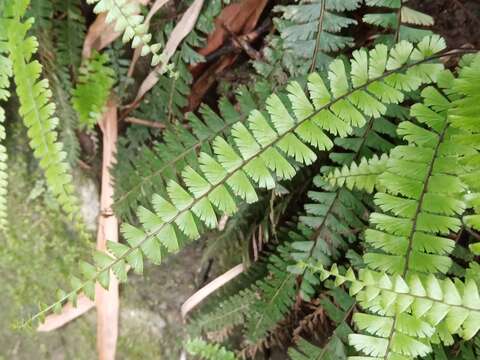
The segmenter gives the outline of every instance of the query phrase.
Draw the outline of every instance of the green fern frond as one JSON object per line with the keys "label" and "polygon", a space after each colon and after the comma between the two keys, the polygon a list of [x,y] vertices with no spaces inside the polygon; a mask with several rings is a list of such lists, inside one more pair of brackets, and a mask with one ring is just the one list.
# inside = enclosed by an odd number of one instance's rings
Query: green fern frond
{"label": "green fern frond", "polygon": [[189,340],[185,345],[185,348],[190,355],[198,356],[200,359],[211,360],[235,360],[237,359],[236,355],[232,352],[227,350],[223,347],[218,344],[210,344],[199,338]]}
{"label": "green fern frond", "polygon": [[58,141],[56,129],[59,120],[53,116],[56,106],[50,101],[51,93],[47,79],[38,81],[43,66],[36,60],[30,61],[32,55],[37,51],[38,44],[34,36],[26,36],[33,20],[22,22],[21,19],[29,1],[18,0],[7,3],[6,15],[12,17],[6,20],[8,39],[7,47],[12,64],[15,83],[20,105],[20,113],[28,129],[28,135],[30,139],[30,145],[34,151],[34,156],[39,159],[40,167],[44,170],[47,182],[51,191],[67,214],[72,215],[77,213],[78,209],[77,201],[74,192],[68,165],[65,161],[65,154],[62,143]]}
{"label": "green fern frond", "polygon": [[[201,106],[199,110],[201,117],[191,113],[186,116],[188,127],[192,128],[192,134],[184,127],[178,126],[166,129],[163,133],[163,141],[156,144],[152,150],[144,146],[132,160],[119,162],[114,168],[115,188],[115,201],[114,208],[117,214],[131,218],[138,205],[147,206],[153,193],[164,193],[169,180],[178,181],[182,169],[189,165],[193,168],[199,168],[197,153],[200,149],[211,154],[210,142],[219,135],[228,133],[232,125],[245,120],[249,112],[257,107],[249,91],[242,86],[237,93],[237,100],[240,105],[240,112],[226,98],[219,101],[220,117],[211,108],[205,105]],[[118,158],[127,159],[127,154],[131,152],[130,146],[120,144],[118,152]],[[158,109],[158,113],[162,113],[162,109]],[[136,148],[137,144],[133,144],[132,148]]]}
{"label": "green fern frond", "polygon": [[348,320],[355,306],[354,299],[347,294],[343,289],[337,287],[323,294],[320,301],[320,305],[328,317],[333,323],[335,327],[327,342],[321,347],[317,346],[302,338],[292,347],[288,348],[288,354],[292,360],[335,360],[346,359],[347,355],[347,349],[348,336],[353,332],[348,324]]}
{"label": "green fern frond", "polygon": [[84,61],[79,71],[78,83],[73,91],[72,102],[73,108],[77,111],[79,119],[79,124],[83,127],[90,129],[96,125],[106,105],[112,87],[115,82],[115,73],[108,65],[108,56],[104,54],[95,53],[92,57]]}
{"label": "green fern frond", "polygon": [[325,179],[332,187],[340,187],[344,186],[350,190],[356,190],[365,191],[369,193],[372,193],[374,189],[382,190],[378,188],[382,184],[379,184],[378,177],[387,170],[388,157],[386,154],[382,154],[379,158],[376,154],[371,159],[362,158],[358,166],[355,162],[348,166],[346,165],[340,168],[335,169],[325,175]]}
{"label": "green fern frond", "polygon": [[[387,46],[379,45],[369,53],[364,50],[355,52],[351,67],[352,87],[350,86],[344,63],[340,60],[333,61],[330,66],[329,76],[331,91],[317,73],[309,77],[309,99],[299,84],[294,82],[287,87],[289,103],[275,94],[267,99],[267,112],[252,111],[246,125],[237,122],[232,128],[233,147],[221,136],[216,137],[212,144],[214,156],[204,152],[199,154],[199,170],[188,166],[182,171],[182,179],[185,187],[172,180],[167,184],[166,194],[152,196],[153,211],[141,206],[136,214],[143,225],[140,229],[124,224],[123,233],[129,244],[109,250],[114,257],[87,267],[98,271],[88,271],[85,275],[86,282],[77,284],[72,293],[60,297],[60,303],[87,285],[91,286],[101,275],[101,283],[106,284],[110,268],[124,280],[127,261],[134,270],[141,273],[143,266],[143,255],[157,263],[165,248],[169,252],[176,252],[187,239],[196,240],[200,235],[199,227],[203,225],[210,228],[217,227],[217,213],[230,215],[236,212],[237,206],[235,196],[248,203],[257,201],[257,195],[249,177],[261,188],[274,188],[276,180],[289,179],[297,172],[291,162],[296,161],[297,166],[312,164],[317,155],[305,143],[322,150],[329,149],[334,145],[325,132],[346,137],[354,127],[366,124],[365,116],[381,116],[387,108],[380,100],[388,103],[403,100],[403,92],[417,89],[422,83],[430,82],[443,67],[439,64],[428,63],[431,56],[444,49],[444,41],[438,37],[431,37],[421,42],[416,49],[408,42],[401,42],[389,52]],[[53,307],[52,306],[42,310],[41,315]]]}
{"label": "green fern frond", "polygon": [[378,37],[382,42],[391,43],[403,40],[418,42],[426,36],[430,36],[433,32],[420,28],[411,26],[419,26],[426,27],[431,26],[435,23],[432,17],[411,8],[404,4],[409,1],[401,0],[366,0],[366,6],[385,8],[385,12],[377,12],[364,15],[363,22],[374,25],[386,30],[393,30],[394,35],[385,35]]}
{"label": "green fern frond", "polygon": [[[466,168],[461,162],[471,154],[478,155],[471,149],[471,143],[463,144],[459,139],[464,133],[468,135],[468,121],[462,129],[453,128],[448,114],[452,106],[451,99],[468,101],[468,96],[461,97],[452,90],[453,75],[446,70],[438,78],[439,87],[445,87],[449,97],[436,88],[428,87],[421,92],[425,102],[413,105],[410,112],[419,122],[403,121],[398,128],[398,132],[409,144],[398,146],[391,151],[385,171],[377,179],[386,191],[375,194],[375,202],[383,213],[377,212],[370,215],[370,223],[375,226],[365,232],[365,241],[374,248],[364,256],[364,261],[371,269],[406,278],[407,282],[414,278],[428,281],[427,291],[438,293],[436,279],[428,274],[446,273],[453,262],[448,256],[454,248],[455,242],[446,236],[458,232],[462,225],[460,218],[467,206],[463,199],[469,192],[468,183],[462,181]],[[441,318],[430,324],[422,320],[416,309],[411,314],[405,314],[405,307],[412,305],[397,298],[391,298],[374,301],[378,294],[375,290],[368,290],[357,298],[363,307],[378,315],[356,314],[355,320],[358,328],[366,331],[371,335],[351,335],[350,342],[356,349],[372,356],[410,358],[425,355],[432,351],[430,342],[442,341],[448,344],[453,341],[451,334],[456,333],[469,314],[463,310],[452,311],[452,317],[437,325],[448,312],[443,308]],[[456,299],[457,290],[451,281],[446,279],[445,297]],[[473,336],[479,328],[472,333],[472,325],[467,324],[467,338]],[[386,311],[392,306],[397,307],[396,313]],[[429,306],[424,304],[420,311],[428,312]],[[428,341],[436,331],[439,337]]]}
{"label": "green fern frond", "polygon": [[246,319],[246,315],[255,299],[255,293],[253,293],[249,287],[248,289],[241,290],[237,293],[218,303],[212,311],[205,312],[193,317],[189,325],[190,333],[199,334],[202,332],[217,332],[227,328],[231,328],[245,323]]}
{"label": "green fern frond", "polygon": [[285,56],[291,56],[297,60],[297,71],[293,75],[314,71],[325,67],[332,59],[328,54],[337,52],[354,45],[353,38],[340,34],[349,26],[358,24],[355,20],[343,15],[342,12],[358,9],[361,4],[361,0],[317,0],[313,1],[302,1],[298,4],[275,7],[275,10],[282,12],[282,17],[276,22],[285,52]]}
{"label": "green fern frond", "polygon": [[[364,205],[355,194],[342,187],[333,189],[327,185],[321,177],[317,176],[313,182],[319,190],[308,192],[309,198],[315,202],[305,204],[306,215],[300,217],[297,233],[292,231],[288,234],[292,240],[292,258],[297,261],[306,261],[315,260],[327,265],[339,259],[343,254],[357,238],[357,234],[365,228],[365,216],[367,211]],[[301,274],[302,278],[300,293],[303,299],[310,300],[315,294],[318,283],[317,278],[307,271]]]}
{"label": "green fern frond", "polygon": [[115,23],[114,30],[123,34],[122,39],[124,43],[132,41],[131,48],[140,48],[142,57],[152,53],[152,67],[158,64],[163,60],[160,51],[161,47],[159,43],[151,44],[152,34],[148,33],[148,25],[144,23],[144,17],[140,12],[140,3],[123,0],[87,0],[87,4],[95,4],[94,11],[96,14],[106,12],[106,23]]}
{"label": "green fern frond", "polygon": [[357,327],[371,335],[353,334],[349,335],[349,343],[357,350],[368,355],[360,359],[394,358],[408,359],[426,355],[432,351],[431,343],[443,342],[447,344],[453,343],[452,335],[456,334],[467,340],[476,335],[480,329],[480,295],[476,283],[472,280],[462,281],[458,279],[439,279],[432,275],[426,276],[413,275],[406,278],[399,275],[390,276],[383,272],[378,272],[367,269],[360,270],[357,278],[351,268],[343,276],[335,266],[328,270],[319,265],[306,265],[320,273],[321,281],[333,276],[338,286],[346,282],[350,284],[350,294],[355,296],[361,307],[371,311],[371,314],[356,313],[353,318]]}
{"label": "green fern frond", "polygon": [[258,281],[252,288],[252,293],[256,295],[255,301],[251,304],[247,313],[247,320],[245,326],[245,337],[252,343],[256,342],[265,337],[268,331],[273,329],[279,321],[283,319],[290,310],[295,301],[296,287],[296,276],[288,272],[287,268],[291,263],[289,246],[282,246],[277,250],[278,255],[274,254],[269,257],[268,272],[270,273],[263,279]]}
{"label": "green fern frond", "polygon": [[53,2],[54,10],[61,13],[63,15],[61,20],[58,19],[54,21],[53,33],[56,39],[56,44],[55,48],[56,52],[56,62],[62,67],[69,70],[74,73],[80,67],[81,61],[81,54],[85,32],[85,18],[81,15],[80,0],[58,0]]}
{"label": "green fern frond", "polygon": [[401,122],[398,131],[408,142],[408,146],[398,146],[392,150],[384,173],[379,176],[379,182],[387,191],[375,194],[375,202],[384,213],[373,213],[369,220],[376,227],[366,231],[365,240],[376,249],[382,249],[385,253],[370,252],[365,255],[365,262],[375,269],[379,269],[392,273],[406,275],[409,271],[438,272],[445,273],[452,263],[447,255],[453,250],[453,241],[437,234],[447,235],[451,232],[457,232],[461,225],[458,215],[462,214],[466,206],[461,199],[467,188],[458,177],[464,170],[460,167],[456,167],[451,162],[461,157],[465,148],[455,143],[455,131],[449,126],[446,113],[450,105],[449,100],[431,86],[422,92],[425,99],[425,104],[415,104],[412,108],[412,115],[416,117],[421,124],[425,124],[428,128],[409,122]]}
{"label": "green fern frond", "polygon": [[467,226],[480,231],[480,186],[478,181],[480,174],[479,166],[480,164],[480,120],[478,117],[478,111],[480,111],[480,85],[478,82],[480,79],[480,56],[477,55],[463,60],[471,62],[467,65],[463,66],[459,72],[458,76],[455,80],[451,75],[445,76],[445,83],[441,85],[447,91],[451,91],[454,96],[460,97],[452,102],[452,107],[449,109],[448,116],[452,126],[460,130],[465,130],[465,133],[459,134],[456,138],[460,143],[470,148],[471,152],[466,155],[462,160],[466,170],[461,179],[468,185],[470,191],[466,199],[468,208],[473,208],[473,213],[464,216],[463,221]]}

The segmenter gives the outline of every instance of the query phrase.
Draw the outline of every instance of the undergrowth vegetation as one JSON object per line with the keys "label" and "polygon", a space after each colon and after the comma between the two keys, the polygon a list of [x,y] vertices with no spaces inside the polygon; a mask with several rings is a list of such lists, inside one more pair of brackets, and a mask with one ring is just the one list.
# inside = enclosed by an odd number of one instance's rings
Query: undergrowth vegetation
{"label": "undergrowth vegetation", "polygon": [[[480,355],[480,284],[478,257],[480,253],[480,57],[474,47],[454,48],[432,28],[435,18],[416,9],[414,0],[362,0],[238,1],[156,1],[147,7],[140,1],[112,0],[5,0],[0,3],[0,155],[0,273],[17,280],[3,292],[15,305],[16,317],[9,317],[19,328],[36,327],[68,303],[75,306],[80,296],[95,299],[97,284],[108,290],[113,279],[125,284],[131,272],[142,274],[148,263],[163,264],[168,256],[178,256],[195,241],[203,243],[204,262],[215,265],[221,287],[185,312],[184,352],[202,359],[269,358],[273,354],[294,360],[319,359],[385,360],[426,359],[478,359]],[[121,242],[107,240],[106,249],[93,250],[85,208],[92,199],[84,199],[75,178],[79,167],[97,179],[100,167],[105,126],[101,119],[114,102],[119,130],[115,164],[107,170],[113,179],[113,212],[93,215],[120,220]],[[240,264],[243,274],[224,282],[228,270]],[[207,271],[204,281],[215,280]]]}

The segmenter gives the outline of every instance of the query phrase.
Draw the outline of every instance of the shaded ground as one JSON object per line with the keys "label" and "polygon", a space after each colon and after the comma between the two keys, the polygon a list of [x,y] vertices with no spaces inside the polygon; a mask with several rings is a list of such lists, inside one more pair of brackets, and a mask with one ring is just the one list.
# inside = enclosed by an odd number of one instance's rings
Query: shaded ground
{"label": "shaded ground", "polygon": [[432,30],[446,38],[449,48],[472,47],[480,48],[480,0],[413,0],[408,3],[413,7],[435,18],[435,24]]}
{"label": "shaded ground", "polygon": [[[169,258],[160,266],[147,266],[144,277],[133,275],[129,275],[129,282],[121,287],[120,330],[117,354],[118,360],[155,359],[176,360],[180,358],[183,336],[183,325],[180,313],[180,307],[189,296],[194,293],[201,271],[201,242],[196,242],[176,255]],[[17,337],[0,338],[0,360],[72,360],[91,360],[96,358],[95,347],[95,311],[91,310],[88,314],[66,326],[62,330],[43,334],[21,334]],[[8,306],[0,301],[0,305]]]}

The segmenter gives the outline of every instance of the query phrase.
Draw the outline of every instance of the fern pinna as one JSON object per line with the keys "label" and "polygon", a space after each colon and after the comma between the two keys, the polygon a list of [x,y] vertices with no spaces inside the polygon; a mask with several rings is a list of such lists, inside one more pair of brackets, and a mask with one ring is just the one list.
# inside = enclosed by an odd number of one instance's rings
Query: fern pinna
{"label": "fern pinna", "polygon": [[[432,31],[423,28],[434,25],[434,21],[432,17],[407,6],[408,0],[365,0],[366,5],[372,7],[372,10],[377,10],[363,16],[363,22],[377,26],[387,32],[386,34],[380,34],[377,40],[384,43],[395,43],[399,41],[404,40],[415,42],[421,41],[424,37],[432,35]],[[378,8],[383,9],[378,12]]]}
{"label": "fern pinna", "polygon": [[[95,257],[96,265],[83,265],[83,281],[75,281],[74,290],[60,297],[59,303],[72,298],[81,290],[93,289],[93,284],[97,280],[104,286],[108,286],[110,268],[121,280],[125,280],[126,262],[137,272],[142,272],[144,255],[155,262],[159,262],[165,252],[176,252],[189,239],[197,239],[200,235],[199,227],[204,226],[212,228],[218,226],[217,214],[233,214],[237,208],[235,196],[249,203],[257,201],[257,195],[249,177],[261,188],[272,188],[277,180],[288,179],[295,176],[297,166],[311,164],[317,156],[306,143],[317,149],[328,150],[334,145],[327,133],[345,137],[353,131],[353,127],[365,125],[367,117],[378,117],[386,112],[388,103],[396,103],[403,100],[403,92],[415,90],[425,82],[430,83],[442,69],[442,65],[431,62],[445,46],[441,37],[431,37],[424,40],[416,47],[406,42],[401,42],[390,50],[385,45],[379,45],[369,52],[362,50],[355,52],[351,64],[351,73],[347,75],[345,64],[342,60],[336,60],[331,63],[328,74],[330,90],[319,74],[311,74],[308,85],[309,98],[299,84],[293,81],[287,88],[287,97],[274,94],[268,98],[266,111],[253,110],[247,120],[247,124],[237,123],[232,127],[231,135],[233,146],[223,137],[219,136],[212,141],[213,156],[204,151],[199,154],[199,165],[197,169],[187,165],[183,170],[181,179],[185,187],[173,180],[168,182],[165,193],[153,195],[152,201],[153,211],[141,206],[136,214],[143,226],[139,228],[126,224],[122,225],[122,231],[129,245],[111,243],[109,249],[113,256],[102,254]],[[53,305],[38,313],[36,319],[52,309]]]}
{"label": "fern pinna", "polygon": [[45,172],[46,179],[50,189],[66,213],[72,216],[78,213],[77,199],[74,193],[68,164],[65,162],[66,154],[63,150],[62,143],[58,141],[56,130],[58,119],[54,117],[55,106],[51,101],[51,93],[47,80],[38,80],[43,66],[36,60],[31,61],[32,55],[37,51],[38,43],[34,36],[27,36],[27,32],[31,27],[33,19],[22,21],[23,16],[30,1],[16,0],[6,2],[4,11],[3,28],[7,30],[8,41],[6,47],[12,64],[16,90],[20,104],[20,113],[28,129],[28,134],[35,157],[40,160],[40,166]]}
{"label": "fern pinna", "polygon": [[326,67],[332,59],[329,53],[335,53],[346,48],[353,46],[353,38],[341,34],[342,30],[352,25],[356,25],[357,21],[341,13],[348,11],[353,11],[359,8],[361,4],[360,0],[318,0],[314,1],[302,1],[298,4],[283,6],[278,6],[274,9],[282,12],[282,17],[276,20],[284,50],[283,56],[292,58],[295,65],[294,75]]}

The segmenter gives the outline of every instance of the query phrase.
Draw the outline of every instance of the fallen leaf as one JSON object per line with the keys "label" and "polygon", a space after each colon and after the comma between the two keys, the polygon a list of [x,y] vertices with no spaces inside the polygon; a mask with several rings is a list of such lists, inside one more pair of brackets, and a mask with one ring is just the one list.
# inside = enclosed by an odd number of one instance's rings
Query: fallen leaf
{"label": "fallen leaf", "polygon": [[[118,135],[117,104],[112,100],[110,100],[104,113],[99,125],[103,134],[103,148],[102,171],[99,225],[97,235],[97,249],[101,251],[106,251],[106,246],[107,240],[115,242],[118,242],[118,221],[112,210],[113,202],[113,182],[110,173],[110,168],[114,166],[117,139]],[[109,291],[105,290],[98,283],[96,287],[95,302],[97,310],[97,347],[98,355],[100,360],[115,360],[116,344],[118,336],[119,292],[118,280],[111,275]]]}
{"label": "fallen leaf", "polygon": [[42,332],[47,332],[55,330],[65,325],[71,321],[77,318],[85,313],[95,306],[95,303],[84,295],[80,294],[77,300],[77,305],[75,308],[70,302],[63,306],[61,313],[57,314],[52,314],[46,317],[45,321],[37,328],[37,331]]}
{"label": "fallen leaf", "polygon": [[180,20],[173,29],[162,53],[163,58],[162,63],[158,65],[149,73],[140,86],[134,101],[126,107],[127,112],[138,106],[138,105],[145,94],[158,82],[159,76],[161,74],[165,71],[166,66],[183,39],[191,32],[194,27],[199,15],[204,2],[204,0],[195,0],[185,12]]}
{"label": "fallen leaf", "polygon": [[185,301],[181,307],[181,313],[183,318],[185,319],[186,315],[201,302],[212,293],[242,273],[245,269],[244,264],[238,264],[238,265],[229,270],[216,278],[196,292],[190,297]]}
{"label": "fallen leaf", "polygon": [[[232,4],[224,8],[215,21],[215,29],[208,37],[206,46],[198,51],[201,55],[206,56],[221,48],[224,44],[232,35],[239,36],[250,33],[255,27],[268,1],[269,0],[245,0],[241,2]],[[239,54],[231,53],[223,55],[221,59],[212,64],[201,63],[191,66],[190,71],[196,80],[192,86],[188,101],[188,106],[187,111],[193,111],[199,106],[205,94],[216,81],[217,75],[221,73],[235,62]]]}

